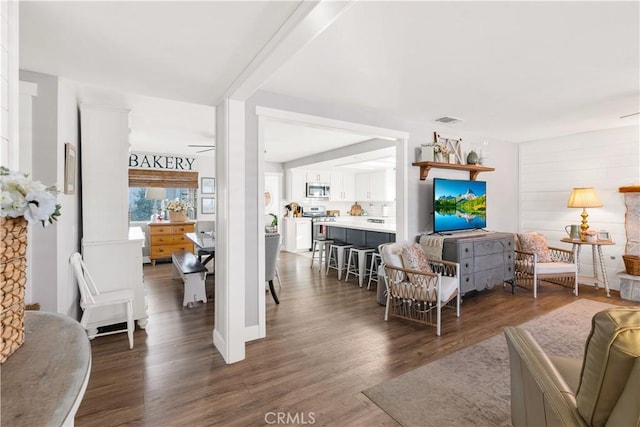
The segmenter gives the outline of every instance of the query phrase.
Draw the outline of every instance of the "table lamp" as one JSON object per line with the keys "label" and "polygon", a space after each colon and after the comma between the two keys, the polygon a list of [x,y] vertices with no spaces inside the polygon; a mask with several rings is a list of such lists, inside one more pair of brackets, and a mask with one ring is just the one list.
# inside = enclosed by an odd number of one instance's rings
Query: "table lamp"
{"label": "table lamp", "polygon": [[581,226],[581,240],[585,240],[586,233],[589,227],[587,221],[588,215],[585,208],[598,207],[602,207],[603,205],[594,187],[579,187],[577,188],[573,188],[567,203],[567,207],[574,208],[582,208],[583,210],[581,214],[582,219]]}
{"label": "table lamp", "polygon": [[145,198],[148,200],[153,200],[154,202],[152,210],[152,215],[151,222],[157,222],[158,211],[157,206],[158,200],[164,200],[166,197],[166,192],[165,188],[154,187],[150,187],[146,189]]}

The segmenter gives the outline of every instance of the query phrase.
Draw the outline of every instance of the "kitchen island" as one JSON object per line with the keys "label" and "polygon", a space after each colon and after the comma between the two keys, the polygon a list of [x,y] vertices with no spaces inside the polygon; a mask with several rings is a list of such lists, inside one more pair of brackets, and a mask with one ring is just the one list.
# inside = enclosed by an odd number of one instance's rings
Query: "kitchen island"
{"label": "kitchen island", "polygon": [[395,241],[395,233],[396,229],[395,224],[391,218],[379,217],[340,217],[334,222],[329,222],[322,224],[327,227],[326,235],[328,239],[338,240],[358,246],[377,248],[380,244]]}

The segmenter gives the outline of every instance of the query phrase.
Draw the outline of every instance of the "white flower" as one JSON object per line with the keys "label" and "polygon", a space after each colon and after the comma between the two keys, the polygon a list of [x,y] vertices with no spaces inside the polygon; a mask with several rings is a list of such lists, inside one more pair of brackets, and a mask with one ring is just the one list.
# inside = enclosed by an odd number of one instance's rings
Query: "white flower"
{"label": "white flower", "polygon": [[57,192],[55,187],[47,187],[39,181],[32,181],[27,173],[13,172],[4,167],[0,167],[0,217],[6,217],[15,218],[23,216],[28,222],[39,221],[45,226],[56,221],[60,214],[60,205],[56,203],[56,196]]}
{"label": "white flower", "polygon": [[25,199],[27,203],[27,208],[24,213],[25,218],[30,222],[35,221],[41,221],[46,227],[49,217],[56,211],[56,198],[50,193],[45,190],[35,190],[30,192],[26,195]]}

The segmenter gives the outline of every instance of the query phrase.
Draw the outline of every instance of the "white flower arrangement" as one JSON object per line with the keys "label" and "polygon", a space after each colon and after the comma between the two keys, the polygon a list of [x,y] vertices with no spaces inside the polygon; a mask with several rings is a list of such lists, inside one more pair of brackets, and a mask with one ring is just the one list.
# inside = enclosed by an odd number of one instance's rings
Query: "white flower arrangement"
{"label": "white flower arrangement", "polygon": [[20,172],[13,172],[3,166],[0,169],[0,217],[6,217],[15,218],[24,216],[28,222],[35,222],[40,221],[44,227],[56,221],[60,215],[61,205],[57,203],[57,191],[55,186],[46,186],[39,181],[33,181],[28,174]]}
{"label": "white flower arrangement", "polygon": [[187,210],[192,209],[192,207],[190,203],[186,201],[176,199],[171,201],[167,204],[166,208],[168,211],[181,212],[186,212]]}

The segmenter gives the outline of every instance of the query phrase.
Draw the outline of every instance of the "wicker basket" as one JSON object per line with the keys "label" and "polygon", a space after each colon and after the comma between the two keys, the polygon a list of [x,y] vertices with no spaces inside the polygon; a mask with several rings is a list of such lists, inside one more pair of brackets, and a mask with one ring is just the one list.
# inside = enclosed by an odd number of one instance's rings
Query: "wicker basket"
{"label": "wicker basket", "polygon": [[640,256],[630,255],[623,255],[624,262],[627,273],[631,275],[640,275]]}
{"label": "wicker basket", "polygon": [[185,222],[186,220],[186,212],[184,211],[168,211],[169,215],[169,218],[171,222]]}
{"label": "wicker basket", "polygon": [[2,242],[0,248],[0,284],[1,288],[0,299],[1,308],[0,317],[1,331],[2,331],[0,347],[0,363],[4,363],[10,355],[14,353],[24,342],[24,300],[26,277],[27,227],[27,222],[24,217],[12,218],[1,217],[0,222],[0,238]]}

